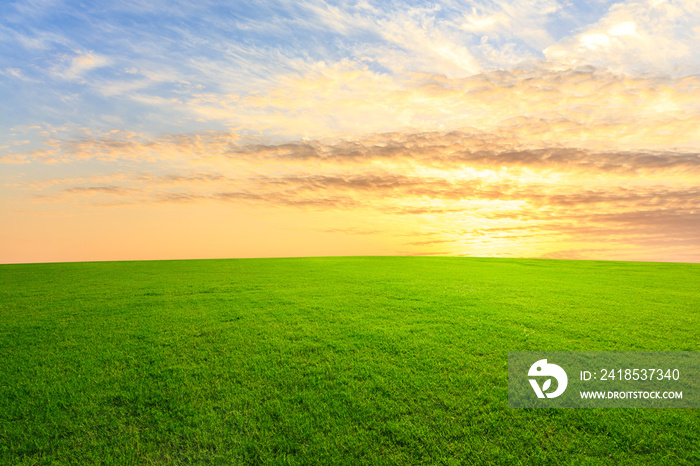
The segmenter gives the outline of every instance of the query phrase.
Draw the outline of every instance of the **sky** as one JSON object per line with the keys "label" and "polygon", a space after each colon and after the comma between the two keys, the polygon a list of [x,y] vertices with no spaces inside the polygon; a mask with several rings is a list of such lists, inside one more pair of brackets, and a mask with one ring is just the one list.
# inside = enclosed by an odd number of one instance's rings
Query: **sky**
{"label": "sky", "polygon": [[700,38],[700,1],[556,1],[552,0],[403,2],[399,1],[111,1],[11,0],[0,3],[0,263],[112,260],[373,255],[424,255],[700,262]]}

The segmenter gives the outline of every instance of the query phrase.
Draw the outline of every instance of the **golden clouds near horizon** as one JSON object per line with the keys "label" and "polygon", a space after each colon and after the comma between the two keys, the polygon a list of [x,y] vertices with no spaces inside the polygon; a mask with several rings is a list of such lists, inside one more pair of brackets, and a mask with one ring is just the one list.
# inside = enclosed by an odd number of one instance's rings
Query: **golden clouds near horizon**
{"label": "golden clouds near horizon", "polygon": [[[280,245],[291,239],[290,227],[298,237],[284,255],[353,254],[434,254],[700,261],[700,82],[695,75],[682,78],[636,78],[583,68],[576,70],[535,69],[485,73],[463,79],[411,72],[398,78],[346,65],[321,69],[310,75],[282,78],[278,87],[250,95],[217,99],[206,95],[182,104],[201,114],[227,115],[234,130],[151,136],[125,131],[84,130],[80,136],[69,138],[45,129],[45,145],[34,150],[10,154],[1,160],[40,174],[40,166],[73,167],[65,176],[24,176],[3,186],[17,195],[7,204],[23,215],[75,215],[89,211],[102,218],[109,209],[116,219],[142,225],[177,206],[212,226],[231,232],[231,244],[224,242],[219,256],[280,255],[265,244],[249,246],[278,228]],[[235,240],[241,222],[267,229],[265,235],[248,234],[246,241]],[[195,236],[204,242],[220,241],[220,232],[202,230]],[[201,256],[201,247],[190,242],[189,257]],[[314,239],[305,244],[301,230]]]}
{"label": "golden clouds near horizon", "polygon": [[[109,140],[86,139],[75,145],[78,160],[91,153],[109,167],[116,158],[141,161],[140,169],[83,178],[54,179],[16,185],[38,210],[51,203],[53,211],[102,213],[107,209],[119,217],[128,212],[159,212],[177,206],[188,211],[195,205],[214,216],[207,221],[234,234],[246,211],[251,224],[263,223],[281,232],[277,240],[284,244],[287,226],[275,222],[280,218],[297,218],[292,224],[312,235],[315,244],[296,243],[288,255],[316,255],[321,245],[358,243],[357,249],[341,248],[348,255],[370,250],[380,254],[449,254],[456,255],[667,260],[698,260],[700,187],[700,155],[667,151],[605,151],[560,147],[526,149],[497,135],[478,132],[452,132],[384,133],[354,138],[334,138],[271,144],[241,143],[239,136],[215,133],[137,141],[133,136],[119,145],[112,133]],[[250,255],[232,245],[229,256]]]}

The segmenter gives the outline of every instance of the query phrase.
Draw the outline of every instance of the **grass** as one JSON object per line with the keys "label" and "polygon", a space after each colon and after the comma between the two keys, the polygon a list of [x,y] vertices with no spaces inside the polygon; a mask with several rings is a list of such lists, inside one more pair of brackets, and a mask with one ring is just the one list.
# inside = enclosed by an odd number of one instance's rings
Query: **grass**
{"label": "grass", "polygon": [[684,264],[460,258],[361,257],[330,258],[38,264],[0,266],[0,463],[7,464],[492,464],[700,464],[700,410],[687,409],[564,409],[520,410],[507,407],[507,352],[531,350],[700,350],[700,265]]}

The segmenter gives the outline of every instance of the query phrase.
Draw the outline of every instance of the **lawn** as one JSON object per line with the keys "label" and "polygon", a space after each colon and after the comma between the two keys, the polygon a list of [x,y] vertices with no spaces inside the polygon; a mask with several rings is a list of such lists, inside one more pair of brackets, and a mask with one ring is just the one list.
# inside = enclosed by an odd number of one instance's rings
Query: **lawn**
{"label": "lawn", "polygon": [[507,360],[509,351],[559,350],[586,351],[700,351],[700,264],[418,257],[359,257],[351,258],[262,259],[0,265],[0,463],[5,464],[545,464],[700,464],[700,409],[511,409],[507,400]]}

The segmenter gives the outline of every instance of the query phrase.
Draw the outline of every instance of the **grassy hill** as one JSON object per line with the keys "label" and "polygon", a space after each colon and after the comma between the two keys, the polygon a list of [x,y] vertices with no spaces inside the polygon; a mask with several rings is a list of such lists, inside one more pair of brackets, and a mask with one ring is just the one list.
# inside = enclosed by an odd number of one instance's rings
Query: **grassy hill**
{"label": "grassy hill", "polygon": [[0,464],[151,464],[192,463],[355,464],[700,464],[700,410],[682,409],[510,409],[507,404],[507,351],[546,350],[669,350],[700,351],[700,264],[683,264],[459,258],[361,257],[349,258],[268,259],[0,265]]}

